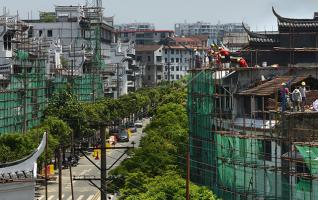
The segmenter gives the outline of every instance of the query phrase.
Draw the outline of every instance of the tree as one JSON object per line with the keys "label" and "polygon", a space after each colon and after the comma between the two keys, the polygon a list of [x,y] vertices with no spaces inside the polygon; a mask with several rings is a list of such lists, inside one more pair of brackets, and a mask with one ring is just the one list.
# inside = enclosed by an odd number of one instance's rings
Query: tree
{"label": "tree", "polygon": [[72,128],[74,135],[74,139],[80,139],[84,137],[88,137],[92,135],[93,131],[90,127],[89,122],[91,116],[87,115],[84,108],[83,109],[83,104],[78,101],[75,95],[74,95],[68,90],[56,94],[52,97],[45,112],[46,116],[56,117],[66,122]]}
{"label": "tree", "polygon": [[[173,171],[169,171],[161,176],[157,176],[153,178],[148,178],[138,179],[138,176],[143,176],[139,174],[136,177],[136,174],[129,174],[125,186],[120,192],[120,199],[133,200],[137,200],[141,199],[146,200],[180,200],[185,199],[186,193],[185,184],[186,186],[186,181],[179,175]],[[192,184],[190,186],[190,198],[198,200],[215,200],[216,198],[211,191],[204,187],[200,187]]]}

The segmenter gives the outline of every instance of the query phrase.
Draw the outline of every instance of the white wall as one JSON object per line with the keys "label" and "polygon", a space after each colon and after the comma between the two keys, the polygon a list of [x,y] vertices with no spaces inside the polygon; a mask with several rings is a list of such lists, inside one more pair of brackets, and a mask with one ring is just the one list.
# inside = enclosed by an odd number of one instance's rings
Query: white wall
{"label": "white wall", "polygon": [[0,183],[0,199],[3,200],[30,200],[34,199],[35,187],[35,182],[33,181],[29,181],[31,182],[20,182],[4,183]]}

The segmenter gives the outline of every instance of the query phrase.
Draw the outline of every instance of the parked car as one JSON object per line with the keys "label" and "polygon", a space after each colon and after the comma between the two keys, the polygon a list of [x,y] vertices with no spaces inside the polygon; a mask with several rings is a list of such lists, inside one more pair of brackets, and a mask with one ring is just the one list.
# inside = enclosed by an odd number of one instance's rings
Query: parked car
{"label": "parked car", "polygon": [[137,128],[142,128],[143,126],[143,124],[141,120],[137,120],[134,124]]}
{"label": "parked car", "polygon": [[110,135],[111,134],[118,133],[119,132],[119,128],[117,127],[111,127],[109,130]]}
{"label": "parked car", "polygon": [[120,130],[118,134],[118,142],[129,142],[129,138],[128,131],[126,130]]}
{"label": "parked car", "polygon": [[133,133],[137,132],[137,127],[133,124],[135,123],[128,123],[126,126],[126,128],[131,129],[129,130]]}

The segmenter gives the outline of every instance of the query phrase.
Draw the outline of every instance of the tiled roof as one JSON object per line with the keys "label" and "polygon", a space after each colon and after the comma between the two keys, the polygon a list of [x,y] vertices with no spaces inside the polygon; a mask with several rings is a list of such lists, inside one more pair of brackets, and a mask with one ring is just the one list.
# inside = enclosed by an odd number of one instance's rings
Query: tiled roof
{"label": "tiled roof", "polygon": [[262,43],[277,43],[280,42],[276,39],[272,38],[249,38],[250,43],[251,42]]}
{"label": "tiled roof", "polygon": [[272,8],[273,14],[277,17],[278,21],[278,25],[279,27],[283,27],[302,28],[317,28],[318,26],[318,19],[296,19],[283,17],[278,14],[272,6]]}
{"label": "tiled roof", "polygon": [[285,27],[300,28],[317,28],[318,26],[318,21],[308,22],[288,22],[282,21],[284,22],[278,22],[278,25],[281,27]]}
{"label": "tiled roof", "polygon": [[264,83],[255,87],[248,89],[239,93],[240,95],[255,96],[269,96],[275,93],[278,89],[282,87],[281,84],[290,82],[290,85],[293,85],[299,83],[304,80],[308,78],[309,77],[302,77],[304,76],[296,77],[288,76],[284,76],[282,77],[278,77]]}
{"label": "tiled roof", "polygon": [[245,27],[244,23],[242,23],[242,25],[244,29],[248,35],[249,40],[250,42],[259,43],[271,43],[275,44],[280,42],[279,41],[276,37],[275,39],[275,35],[269,35],[257,33],[253,32],[249,30]]}
{"label": "tiled roof", "polygon": [[154,51],[158,50],[161,46],[162,45],[137,45],[136,47],[136,51],[139,52],[144,51],[142,52],[147,51]]}

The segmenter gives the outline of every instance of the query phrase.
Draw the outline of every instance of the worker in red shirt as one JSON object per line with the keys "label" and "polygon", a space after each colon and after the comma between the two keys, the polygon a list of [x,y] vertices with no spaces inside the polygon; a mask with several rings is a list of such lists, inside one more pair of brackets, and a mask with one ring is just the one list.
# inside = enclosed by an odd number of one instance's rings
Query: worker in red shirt
{"label": "worker in red shirt", "polygon": [[228,50],[224,48],[220,47],[219,50],[220,55],[221,57],[222,63],[225,63],[225,67],[229,67],[230,59],[230,54],[229,50]]}
{"label": "worker in red shirt", "polygon": [[238,59],[239,66],[243,68],[247,68],[248,66],[248,65],[245,59],[243,58],[239,58],[241,59]]}

